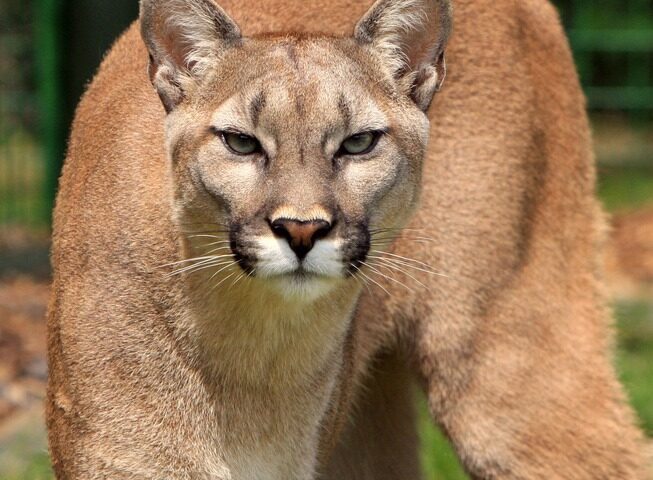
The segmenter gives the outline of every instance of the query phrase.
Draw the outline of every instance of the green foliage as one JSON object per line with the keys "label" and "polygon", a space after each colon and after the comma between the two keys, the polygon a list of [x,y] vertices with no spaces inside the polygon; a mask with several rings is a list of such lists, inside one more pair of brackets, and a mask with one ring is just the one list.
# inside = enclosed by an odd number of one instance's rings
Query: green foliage
{"label": "green foliage", "polygon": [[5,480],[53,480],[54,476],[50,464],[49,455],[45,452],[40,452],[32,456],[30,460],[24,468],[16,473],[8,473],[6,477],[1,477]]}
{"label": "green foliage", "polygon": [[457,457],[449,441],[433,423],[429,414],[425,399],[421,396],[419,404],[419,423],[418,427],[422,445],[421,457],[424,473],[425,480],[466,480],[468,477],[463,470]]}
{"label": "green foliage", "polygon": [[[44,428],[44,424],[40,408],[36,411],[26,412],[29,418],[12,420],[19,423],[21,429],[7,438],[0,438],[0,480],[51,480],[53,476],[47,451]],[[8,422],[12,422],[11,418]]]}
{"label": "green foliage", "polygon": [[653,9],[650,0],[602,0],[598,2],[594,0],[553,0],[561,11],[563,18],[573,17],[574,27],[590,30],[615,29],[631,29],[635,28],[648,29],[653,29]]}
{"label": "green foliage", "polygon": [[632,166],[621,165],[613,167],[600,167],[601,174],[598,185],[599,195],[607,209],[610,211],[614,211],[626,209],[633,209],[644,205],[653,203],[653,166],[644,166],[642,165]]}
{"label": "green foliage", "polygon": [[49,216],[47,200],[43,194],[45,174],[43,169],[41,148],[32,135],[22,130],[17,130],[8,135],[0,130],[0,227],[4,224],[19,224],[29,227],[47,227]]}
{"label": "green foliage", "polygon": [[643,429],[649,437],[653,437],[653,302],[619,303],[614,311],[619,322],[618,335],[620,347],[616,358],[617,368],[631,400],[639,416]]}

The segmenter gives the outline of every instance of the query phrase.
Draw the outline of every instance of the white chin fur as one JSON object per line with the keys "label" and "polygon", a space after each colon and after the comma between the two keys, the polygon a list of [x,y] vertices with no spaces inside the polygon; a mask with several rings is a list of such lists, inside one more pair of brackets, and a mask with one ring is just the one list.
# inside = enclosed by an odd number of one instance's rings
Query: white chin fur
{"label": "white chin fur", "polygon": [[[313,300],[329,292],[335,285],[338,279],[343,278],[344,271],[341,252],[341,240],[318,240],[301,263],[288,244],[286,240],[270,236],[258,238],[257,262],[255,267],[256,277],[269,279],[271,285],[283,295],[290,298],[299,298],[309,301]],[[305,274],[293,274],[301,267]]]}
{"label": "white chin fur", "polygon": [[266,236],[257,238],[258,248],[256,254],[257,260],[255,267],[256,275],[261,278],[277,276],[292,272],[298,269],[300,264],[296,255],[292,250],[286,240],[271,236]]}
{"label": "white chin fur", "polygon": [[338,240],[318,240],[309,252],[303,262],[303,268],[309,272],[330,277],[343,277],[343,265],[341,249],[342,241]]}
{"label": "white chin fur", "polygon": [[310,276],[303,276],[285,275],[269,279],[270,285],[283,296],[290,300],[299,300],[303,302],[311,302],[323,296],[332,290],[336,286],[337,278]]}

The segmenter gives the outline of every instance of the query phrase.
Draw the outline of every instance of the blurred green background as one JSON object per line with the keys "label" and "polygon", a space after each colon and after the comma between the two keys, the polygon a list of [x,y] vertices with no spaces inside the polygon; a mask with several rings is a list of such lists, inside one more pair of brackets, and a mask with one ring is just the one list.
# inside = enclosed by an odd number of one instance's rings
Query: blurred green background
{"label": "blurred green background", "polygon": [[[112,40],[137,16],[137,0],[0,0],[0,280],[18,275],[47,283],[47,236],[57,179],[63,160],[68,129],[76,103]],[[599,174],[598,192],[608,210],[616,216],[623,239],[614,263],[624,266],[619,275],[627,280],[613,288],[618,331],[617,367],[647,434],[653,437],[653,307],[651,270],[638,270],[653,253],[653,0],[560,0],[556,2],[571,42],[588,102],[594,130]],[[23,415],[17,428],[3,428],[3,424],[19,417],[17,408],[4,418],[0,408],[0,479],[51,479],[40,412]],[[424,407],[420,404],[424,462],[428,479],[466,479],[445,439],[430,423]],[[9,389],[3,387],[2,360],[0,356],[0,406]],[[2,327],[4,319],[0,315],[0,355],[3,347]]]}

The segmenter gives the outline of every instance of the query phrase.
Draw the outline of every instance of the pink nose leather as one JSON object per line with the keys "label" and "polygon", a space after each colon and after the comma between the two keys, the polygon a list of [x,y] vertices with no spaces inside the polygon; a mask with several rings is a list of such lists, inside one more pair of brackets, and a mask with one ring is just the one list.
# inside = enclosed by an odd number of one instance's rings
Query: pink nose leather
{"label": "pink nose leather", "polygon": [[318,220],[302,221],[284,218],[280,218],[271,222],[271,228],[276,235],[287,240],[291,248],[300,259],[304,258],[311,249],[317,240],[326,236],[331,229],[331,224],[324,220]]}

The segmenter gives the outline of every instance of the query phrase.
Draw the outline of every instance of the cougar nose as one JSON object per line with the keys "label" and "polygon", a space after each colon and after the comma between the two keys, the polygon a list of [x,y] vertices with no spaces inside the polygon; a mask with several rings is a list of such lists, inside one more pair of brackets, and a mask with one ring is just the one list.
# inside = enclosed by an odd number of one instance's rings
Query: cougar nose
{"label": "cougar nose", "polygon": [[277,236],[287,240],[291,248],[301,260],[303,259],[311,249],[316,241],[324,237],[328,234],[332,227],[331,223],[325,220],[318,220],[302,221],[284,218],[278,218],[270,223],[273,233]]}

